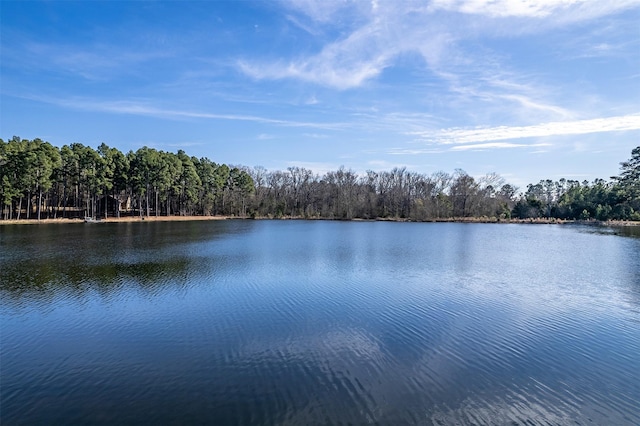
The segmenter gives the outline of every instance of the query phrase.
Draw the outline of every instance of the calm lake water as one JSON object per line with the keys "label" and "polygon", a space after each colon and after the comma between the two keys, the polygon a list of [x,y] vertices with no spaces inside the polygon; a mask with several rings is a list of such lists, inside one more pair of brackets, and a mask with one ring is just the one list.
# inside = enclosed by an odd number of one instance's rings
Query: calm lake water
{"label": "calm lake water", "polygon": [[218,221],[208,222],[0,226],[0,420],[2,424],[218,424],[222,425],[413,424],[640,425],[640,240],[632,230],[573,226],[296,221]]}

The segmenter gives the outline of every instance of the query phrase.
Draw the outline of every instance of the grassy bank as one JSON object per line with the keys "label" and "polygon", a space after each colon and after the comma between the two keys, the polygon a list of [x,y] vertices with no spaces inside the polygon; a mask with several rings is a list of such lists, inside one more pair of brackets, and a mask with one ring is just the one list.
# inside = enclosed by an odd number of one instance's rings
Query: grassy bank
{"label": "grassy bank", "polygon": [[[507,219],[503,219],[492,217],[462,217],[458,218],[437,218],[418,221],[400,218],[350,219],[350,221],[378,221],[401,222],[446,223],[493,223],[516,224],[580,224],[602,226],[640,226],[640,221],[607,221],[603,222],[591,220],[587,221],[566,220],[553,218]],[[145,216],[141,217],[138,216],[117,217],[110,217],[106,219],[102,219],[101,222],[110,223],[151,222],[184,221],[207,221],[216,220],[239,219],[239,217],[227,216]],[[26,225],[83,223],[83,219],[75,219],[59,218],[57,219],[42,219],[0,220],[0,226],[5,225]],[[265,217],[257,217],[256,220],[335,220],[327,218],[318,218],[292,217],[288,216],[279,218]]]}

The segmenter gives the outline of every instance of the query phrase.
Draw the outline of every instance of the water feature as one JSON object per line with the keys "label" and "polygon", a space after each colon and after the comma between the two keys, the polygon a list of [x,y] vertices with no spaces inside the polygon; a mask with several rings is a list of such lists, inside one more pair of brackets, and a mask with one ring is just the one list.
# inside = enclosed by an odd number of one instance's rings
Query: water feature
{"label": "water feature", "polygon": [[640,239],[619,231],[596,232],[589,226],[301,221],[232,221],[12,226],[0,226],[0,421],[4,424],[367,424],[640,424]]}

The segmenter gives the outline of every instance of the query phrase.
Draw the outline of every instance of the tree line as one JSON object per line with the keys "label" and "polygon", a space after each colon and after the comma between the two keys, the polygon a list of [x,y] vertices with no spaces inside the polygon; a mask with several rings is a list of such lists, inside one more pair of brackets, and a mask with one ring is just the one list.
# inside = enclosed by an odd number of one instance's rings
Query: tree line
{"label": "tree line", "polygon": [[172,153],[144,147],[126,154],[103,143],[95,150],[80,143],[66,145],[59,149],[40,139],[28,140],[15,137],[6,142],[0,139],[0,199],[2,203],[2,218],[6,220],[16,219],[74,217],[90,216],[101,217],[128,215],[148,216],[153,215],[246,215],[247,198],[253,191],[253,181],[246,171],[217,164],[206,158],[189,157],[183,150]]}
{"label": "tree line", "polygon": [[6,142],[0,139],[0,200],[2,204],[1,220],[79,217],[201,215],[221,215],[241,217],[295,217],[344,219],[361,218],[365,219],[388,218],[424,220],[477,217],[509,219],[513,217],[521,218],[598,219],[640,220],[640,147],[633,149],[631,160],[621,163],[621,174],[606,181],[545,180],[529,185],[523,193],[494,172],[476,179],[460,169],[452,173],[440,172],[427,175],[400,168],[380,172],[368,171],[361,175],[343,167],[321,175],[300,167],[291,167],[283,171],[269,171],[262,167],[230,166],[216,163],[206,158],[189,157],[183,150],[173,153],[146,147],[124,153],[103,143],[96,149],[77,143],[58,148],[41,139],[28,140],[14,137]]}

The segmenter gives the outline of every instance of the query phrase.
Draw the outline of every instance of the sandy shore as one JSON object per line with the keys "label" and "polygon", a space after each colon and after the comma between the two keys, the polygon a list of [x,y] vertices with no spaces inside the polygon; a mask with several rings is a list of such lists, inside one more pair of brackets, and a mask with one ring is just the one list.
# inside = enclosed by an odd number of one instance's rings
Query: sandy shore
{"label": "sandy shore", "polygon": [[[422,221],[416,221],[407,219],[389,218],[367,219],[350,219],[353,221],[381,221],[404,222],[444,222],[467,223],[487,223],[520,224],[580,224],[602,226],[640,226],[640,221],[608,221],[604,222],[594,221],[576,221],[570,220],[538,218],[534,219],[501,219],[485,217],[476,218],[471,216],[470,218],[441,218]],[[171,221],[203,221],[237,219],[243,219],[238,217],[228,216],[145,216],[142,219],[138,216],[129,216],[120,218],[110,217],[106,219],[101,219],[101,222],[112,223]],[[0,226],[5,225],[23,225],[54,224],[83,223],[84,219],[71,219],[59,218],[57,219],[43,219],[39,221],[37,219],[5,220],[0,220]],[[286,217],[280,218],[258,217],[257,220],[332,220],[323,218]]]}
{"label": "sandy shore", "polygon": [[[165,221],[192,221],[215,220],[222,220],[231,219],[234,217],[220,216],[152,216],[140,218],[139,216],[129,216],[117,218],[115,217],[102,218],[100,222],[113,223],[144,222]],[[39,220],[35,219],[7,220],[0,220],[0,225],[18,225],[57,224],[84,223],[84,219],[75,219],[60,218],[56,219],[45,219]]]}

